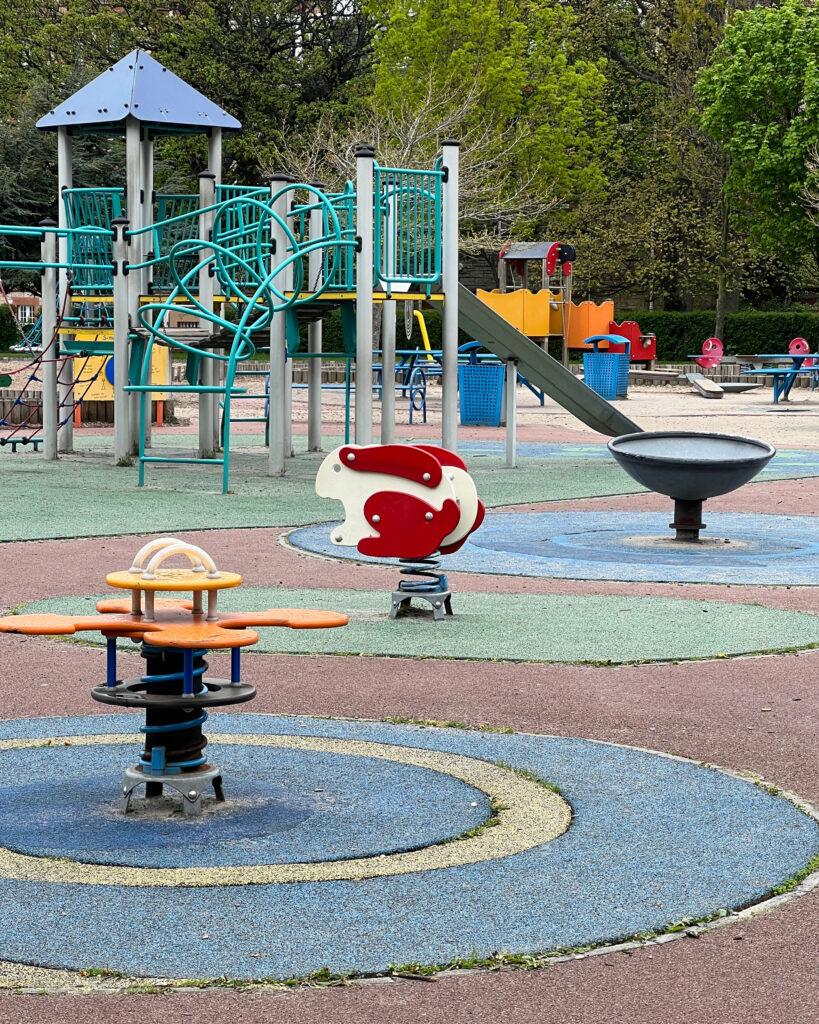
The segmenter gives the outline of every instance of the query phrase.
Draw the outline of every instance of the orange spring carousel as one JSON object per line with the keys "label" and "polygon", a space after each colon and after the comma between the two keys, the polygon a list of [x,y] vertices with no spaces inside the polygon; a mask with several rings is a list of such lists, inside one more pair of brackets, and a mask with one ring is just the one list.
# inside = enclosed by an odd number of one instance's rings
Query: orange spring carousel
{"label": "orange spring carousel", "polygon": [[[345,625],[349,619],[342,613],[300,609],[270,609],[258,612],[220,613],[217,609],[218,591],[241,585],[241,575],[218,570],[212,558],[202,548],[167,536],[148,542],[137,554],[129,570],[109,573],[105,580],[110,586],[131,591],[129,599],[102,600],[95,606],[99,615],[74,617],[54,614],[14,615],[0,618],[0,631],[36,635],[69,635],[81,631],[100,631],[107,640],[107,681],[91,689],[92,699],[108,704],[145,710],[145,745],[138,764],[125,770],[122,789],[122,810],[128,811],[135,787],[146,784],[146,799],[160,797],[165,785],[181,793],[185,815],[201,814],[203,789],[212,784],[217,800],[224,800],[221,769],[209,764],[203,750],[208,742],[202,731],[208,707],[227,706],[252,700],[256,688],[240,679],[240,648],[255,644],[260,637],[253,627],[327,628]],[[117,679],[117,639],[126,637],[140,643],[147,670],[138,679]],[[231,669],[229,680],[206,676],[208,650],[230,649]],[[184,556],[189,564],[180,568],[162,568],[162,563],[174,556]],[[191,599],[157,598],[161,592],[190,592]]]}

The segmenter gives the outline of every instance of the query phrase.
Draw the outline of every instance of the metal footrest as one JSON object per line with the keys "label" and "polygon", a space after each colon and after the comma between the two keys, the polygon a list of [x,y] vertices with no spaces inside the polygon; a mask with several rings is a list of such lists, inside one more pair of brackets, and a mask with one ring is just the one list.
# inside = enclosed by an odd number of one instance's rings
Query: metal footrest
{"label": "metal footrest", "polygon": [[137,766],[126,769],[123,778],[121,809],[127,813],[130,808],[131,799],[135,788],[142,784],[146,784],[146,799],[154,799],[162,796],[163,786],[168,786],[180,793],[183,801],[183,811],[185,816],[199,816],[202,812],[202,797],[204,789],[210,784],[213,788],[217,802],[225,802],[221,769],[214,766],[205,765],[198,769],[190,772],[169,774],[148,772]]}
{"label": "metal footrest", "polygon": [[430,604],[433,615],[435,621],[443,620],[448,615],[453,615],[451,604],[451,592],[447,590],[426,592],[420,591],[409,591],[400,589],[393,592],[389,617],[394,620],[401,613],[410,609],[413,598],[424,600]]}
{"label": "metal footrest", "polygon": [[256,693],[255,687],[246,683],[233,683],[229,680],[203,676],[201,682],[206,689],[192,695],[155,693],[148,690],[149,685],[143,678],[118,681],[114,687],[103,684],[92,687],[91,694],[93,699],[103,703],[121,706],[145,708],[149,706],[166,707],[226,706],[252,700]]}

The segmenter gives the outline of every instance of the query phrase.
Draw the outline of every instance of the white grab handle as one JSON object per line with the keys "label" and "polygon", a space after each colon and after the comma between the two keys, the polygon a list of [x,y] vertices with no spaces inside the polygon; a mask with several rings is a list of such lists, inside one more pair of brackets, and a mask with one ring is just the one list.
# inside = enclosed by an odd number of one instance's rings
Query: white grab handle
{"label": "white grab handle", "polygon": [[[179,554],[187,556],[194,572],[207,572],[208,578],[219,578],[220,574],[211,556],[201,548],[188,542],[170,537],[162,537],[147,543],[136,555],[130,572],[141,574],[141,578],[147,580],[156,579],[155,571],[167,558]],[[143,563],[151,556],[146,565]]]}

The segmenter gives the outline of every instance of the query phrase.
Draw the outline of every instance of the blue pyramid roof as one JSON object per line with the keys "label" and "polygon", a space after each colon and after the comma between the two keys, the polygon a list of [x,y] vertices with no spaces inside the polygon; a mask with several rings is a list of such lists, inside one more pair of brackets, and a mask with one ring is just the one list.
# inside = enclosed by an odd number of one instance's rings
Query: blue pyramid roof
{"label": "blue pyramid roof", "polygon": [[90,132],[124,133],[126,116],[131,115],[154,130],[163,133],[203,132],[210,128],[237,130],[241,128],[241,123],[171,72],[143,50],[136,49],[40,119],[36,126],[43,130],[54,130],[65,125]]}

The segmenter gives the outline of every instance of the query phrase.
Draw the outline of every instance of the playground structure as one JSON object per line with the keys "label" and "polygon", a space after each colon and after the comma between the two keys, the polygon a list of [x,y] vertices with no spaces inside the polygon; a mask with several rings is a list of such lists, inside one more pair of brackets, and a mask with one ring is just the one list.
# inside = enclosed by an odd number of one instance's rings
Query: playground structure
{"label": "playground structure", "polygon": [[[257,694],[254,687],[241,681],[240,652],[260,639],[253,627],[328,628],[347,624],[346,614],[298,609],[270,609],[260,612],[224,614],[217,611],[218,590],[237,587],[243,579],[237,574],[218,570],[212,558],[200,548],[175,538],[160,537],[142,546],[129,570],[107,574],[106,582],[113,587],[131,591],[131,599],[99,601],[96,616],[14,615],[0,619],[0,631],[34,635],[70,635],[82,631],[101,631],[107,642],[107,682],[91,688],[94,701],[145,711],[145,745],[137,765],[126,769],[122,789],[122,810],[128,812],[135,787],[146,785],[146,800],[161,798],[165,785],[181,793],[185,816],[202,814],[202,792],[210,783],[218,801],[224,802],[221,769],[209,764],[203,750],[208,742],[201,729],[208,717],[206,708],[248,702]],[[124,637],[140,643],[147,670],[140,678],[123,680],[117,677],[117,640]],[[231,650],[231,679],[209,678],[204,656],[212,649]],[[188,563],[186,568],[161,568],[163,561],[183,555]],[[192,600],[158,598],[157,592],[191,592]]]}
{"label": "playground structure", "polygon": [[[199,449],[196,457],[180,460],[222,465],[224,491],[229,477],[231,403],[243,393],[240,367],[260,351],[270,351],[269,474],[280,475],[292,450],[289,412],[291,356],[299,346],[299,326],[308,325],[309,448],[320,449],[320,319],[340,307],[348,356],[354,355],[358,384],[372,377],[372,306],[400,288],[402,296],[443,302],[448,292],[453,298],[444,310],[443,354],[444,440],[456,444],[457,392],[457,229],[458,145],[450,140],[433,169],[407,170],[380,167],[368,146],[357,152],[357,179],[335,194],[279,176],[267,187],[221,185],[221,133],[240,129],[240,124],[141,51],[134,51],[39,121],[37,125],[58,135],[60,224],[44,222],[36,228],[3,228],[4,235],[42,238],[41,260],[12,266],[43,271],[43,434],[46,459],[72,449],[72,421],[65,396],[80,396],[69,356],[113,356],[115,460],[122,463],[138,453],[141,483],[147,464],[176,461],[151,454],[146,399],[158,391],[150,370],[155,346],[180,353],[187,358],[187,383],[162,383],[161,393],[187,392],[199,396]],[[199,196],[153,196],[153,141],[162,135],[198,133],[208,133],[208,170],[200,177]],[[71,137],[84,131],[125,134],[127,188],[72,189]],[[360,385],[355,391],[355,441],[368,444],[372,437],[372,389]],[[385,388],[382,441],[389,441],[394,421],[394,393]],[[387,380],[395,371],[387,337],[381,363]],[[219,399],[224,407],[224,429],[219,433]],[[179,328],[178,320],[198,326]]]}
{"label": "playground structure", "polygon": [[[113,378],[114,462],[125,465],[138,456],[140,485],[149,466],[183,462],[222,467],[222,491],[229,487],[231,424],[246,393],[241,380],[264,373],[252,361],[257,354],[270,355],[267,411],[268,475],[282,475],[292,454],[292,358],[308,359],[308,450],[321,450],[321,320],[334,310],[340,310],[347,364],[355,364],[355,444],[371,444],[374,392],[382,398],[381,444],[394,441],[395,399],[395,301],[425,301],[442,307],[442,445],[453,452],[457,446],[459,325],[513,367],[526,364],[526,379],[594,428],[613,435],[640,428],[611,407],[601,407],[589,390],[521,333],[501,331],[486,304],[476,317],[473,296],[458,284],[458,142],[447,139],[433,168],[407,169],[379,166],[371,146],[357,148],[356,179],[335,192],[277,175],[269,187],[221,184],[222,133],[239,130],[240,124],[145,53],[137,49],[41,119],[37,127],[57,133],[60,222],[45,221],[35,228],[0,227],[2,236],[41,240],[40,260],[0,262],[42,274],[42,346],[33,370],[42,383],[42,440],[46,460],[72,450],[75,411],[103,375]],[[208,135],[208,169],[199,176],[199,195],[154,195],[153,141],[168,134]],[[125,135],[126,188],[73,188],[71,139],[82,132]],[[150,400],[179,393],[195,394],[199,409],[198,452],[160,456],[151,451]],[[380,383],[373,378],[373,303],[384,304]],[[186,382],[168,383],[168,353],[186,357]],[[568,280],[570,246],[555,252]],[[306,333],[307,352],[297,351]]]}
{"label": "playground structure", "polygon": [[[560,341],[563,366],[568,366],[570,350],[588,350],[587,339],[593,336],[604,337],[615,334],[623,341],[604,341],[600,348],[616,352],[627,352],[626,342],[630,343],[629,360],[653,368],[656,357],[656,336],[642,334],[638,322],[628,321],[618,324],[614,318],[614,302],[606,300],[598,304],[591,301],[573,302],[572,297],[572,273],[576,252],[574,246],[561,242],[510,245],[500,253],[498,273],[499,288],[492,291],[478,290],[478,297],[529,339],[536,340],[546,349],[550,340]],[[541,287],[536,293],[529,289],[532,263],[538,265]]]}
{"label": "playground structure", "polygon": [[400,559],[404,577],[392,595],[390,619],[410,609],[413,597],[430,603],[435,622],[453,614],[446,575],[438,571],[438,556],[456,552],[484,520],[485,510],[463,460],[452,452],[428,445],[344,446],[329,454],[321,465],[315,482],[318,495],[339,500],[344,504],[345,520],[330,531],[333,545],[355,546],[362,555]]}

